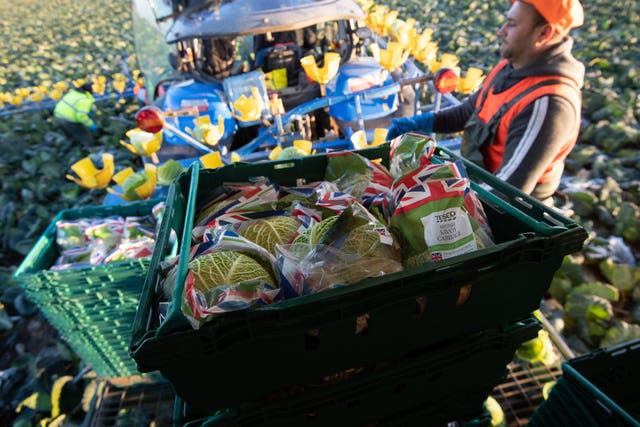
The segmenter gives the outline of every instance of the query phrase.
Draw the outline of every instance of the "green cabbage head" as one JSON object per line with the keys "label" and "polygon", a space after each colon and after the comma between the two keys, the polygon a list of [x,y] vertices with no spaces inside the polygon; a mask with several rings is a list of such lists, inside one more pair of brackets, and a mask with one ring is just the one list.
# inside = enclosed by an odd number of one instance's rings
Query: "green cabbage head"
{"label": "green cabbage head", "polygon": [[178,176],[183,172],[184,168],[180,163],[172,159],[169,159],[157,168],[157,177],[159,185],[168,185]]}
{"label": "green cabbage head", "polygon": [[249,281],[259,281],[270,284],[273,288],[277,286],[270,272],[266,269],[258,262],[252,258],[239,252],[233,251],[221,251],[203,255],[195,258],[189,264],[188,269],[193,273],[195,280],[194,286],[201,292],[206,294],[208,290],[223,285],[231,285]]}

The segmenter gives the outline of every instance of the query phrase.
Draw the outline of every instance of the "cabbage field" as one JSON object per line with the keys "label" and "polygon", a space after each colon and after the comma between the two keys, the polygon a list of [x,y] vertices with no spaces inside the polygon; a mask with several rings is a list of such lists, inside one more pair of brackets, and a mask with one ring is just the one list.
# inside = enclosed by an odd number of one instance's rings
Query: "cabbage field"
{"label": "cabbage field", "polygon": [[[2,176],[0,201],[0,425],[62,425],[73,425],[83,418],[82,394],[94,384],[91,376],[82,376],[62,393],[62,384],[82,372],[82,362],[61,342],[10,277],[58,210],[102,202],[105,190],[86,190],[65,179],[71,164],[85,156],[109,151],[119,166],[140,166],[139,160],[118,143],[133,126],[133,115],[139,105],[116,89],[136,68],[129,0],[72,1],[0,0],[0,171]],[[578,144],[568,159],[566,173],[555,204],[566,214],[584,226],[591,233],[583,252],[566,258],[552,285],[547,308],[550,319],[578,355],[640,336],[640,189],[640,7],[640,3],[620,0],[585,0],[585,26],[572,32],[575,39],[574,53],[587,67],[583,99],[583,127]],[[422,28],[431,28],[440,51],[458,55],[462,69],[474,66],[487,72],[498,59],[498,31],[510,2],[491,0],[378,0],[399,12],[399,18],[414,17]],[[14,113],[27,103],[59,97],[62,88],[89,78],[103,83],[109,96],[97,104],[95,119],[99,128],[94,146],[74,146],[53,124],[51,109]]]}

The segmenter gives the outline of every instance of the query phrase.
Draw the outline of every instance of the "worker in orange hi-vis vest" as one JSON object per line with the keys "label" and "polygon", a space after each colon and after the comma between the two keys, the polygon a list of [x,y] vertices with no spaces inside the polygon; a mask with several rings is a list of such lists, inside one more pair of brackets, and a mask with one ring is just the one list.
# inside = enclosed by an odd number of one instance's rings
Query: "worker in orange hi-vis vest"
{"label": "worker in orange hi-vis vest", "polygon": [[578,0],[513,0],[504,23],[497,33],[501,41],[500,52],[503,59],[491,70],[480,89],[459,105],[435,113],[429,113],[393,120],[388,135],[389,140],[405,132],[414,131],[448,133],[464,131],[461,152],[463,156],[475,162],[505,181],[548,204],[552,204],[552,196],[559,185],[566,157],[577,142],[581,121],[581,93],[585,71],[585,66],[571,55],[573,40],[568,34],[570,30],[583,24],[583,8]]}

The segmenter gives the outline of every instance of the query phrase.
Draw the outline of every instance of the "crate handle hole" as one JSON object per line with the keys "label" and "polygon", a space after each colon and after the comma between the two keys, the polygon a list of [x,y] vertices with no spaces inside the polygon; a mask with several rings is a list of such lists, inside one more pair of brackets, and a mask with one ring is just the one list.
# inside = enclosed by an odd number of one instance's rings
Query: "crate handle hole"
{"label": "crate handle hole", "polygon": [[317,350],[319,347],[319,343],[320,329],[311,329],[306,331],[304,335],[305,345],[305,350]]}
{"label": "crate handle hole", "polygon": [[516,196],[514,199],[514,201],[525,207],[526,209],[531,210],[533,209],[533,205],[522,197],[520,196]]}
{"label": "crate handle hole", "polygon": [[403,392],[406,388],[406,384],[404,383],[399,383],[401,384],[397,384],[394,388],[394,393],[399,393]]}
{"label": "crate handle hole", "polygon": [[466,303],[466,302],[469,298],[471,293],[472,285],[470,284],[460,287],[459,292],[458,298],[456,302],[456,306],[460,306]]}
{"label": "crate handle hole", "polygon": [[553,224],[556,226],[564,226],[565,224],[561,221],[554,217],[550,214],[547,212],[543,212],[543,216],[544,220],[551,224]]}
{"label": "crate handle hole", "polygon": [[416,321],[422,318],[426,310],[427,299],[427,295],[423,295],[416,298],[415,301],[413,317]]}
{"label": "crate handle hole", "polygon": [[355,328],[355,334],[356,336],[361,335],[365,335],[368,333],[369,329],[369,323],[370,315],[367,313],[364,314],[356,317]]}
{"label": "crate handle hole", "polygon": [[284,163],[276,164],[273,166],[274,170],[283,169],[289,169],[295,167],[295,163],[293,162],[288,162]]}

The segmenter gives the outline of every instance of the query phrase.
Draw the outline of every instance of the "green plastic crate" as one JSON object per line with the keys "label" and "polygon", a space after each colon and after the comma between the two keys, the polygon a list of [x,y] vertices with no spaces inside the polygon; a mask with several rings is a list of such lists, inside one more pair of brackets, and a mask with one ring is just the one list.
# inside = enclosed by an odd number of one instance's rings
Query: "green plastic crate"
{"label": "green plastic crate", "polygon": [[534,318],[529,318],[500,330],[489,330],[466,337],[414,350],[401,358],[376,363],[335,382],[316,382],[310,385],[300,384],[272,393],[266,398],[224,411],[209,417],[197,418],[186,404],[178,398],[176,406],[175,425],[220,427],[227,426],[257,426],[276,425],[281,427],[311,425],[315,426],[360,425],[424,425],[425,420],[429,420],[431,425],[444,425],[448,422],[470,420],[480,413],[483,403],[491,391],[504,377],[506,368],[520,344],[536,336],[541,324]]}
{"label": "green plastic crate", "polygon": [[[583,228],[468,162],[466,167],[479,192],[498,244],[469,254],[380,277],[365,280],[353,285],[250,309],[222,314],[198,330],[193,330],[179,310],[196,207],[209,198],[226,181],[245,181],[254,176],[266,176],[276,183],[293,186],[300,177],[310,182],[323,179],[327,161],[323,154],[299,159],[246,165],[236,164],[213,170],[200,171],[196,163],[175,185],[174,200],[168,199],[167,210],[173,219],[172,227],[180,235],[180,270],[167,320],[159,326],[155,291],[160,279],[154,254],[134,323],[131,350],[141,372],[158,370],[173,383],[178,394],[190,403],[202,407],[230,407],[242,401],[258,398],[272,389],[379,360],[389,359],[418,347],[520,320],[537,308],[564,256],[580,249],[587,235]],[[367,157],[388,162],[388,144],[359,152]],[[284,368],[270,369],[255,359],[257,353],[277,357]],[[366,334],[355,335],[357,317],[370,314]],[[220,385],[204,393],[197,392],[193,384],[200,382]],[[478,187],[480,181],[489,184],[501,197],[489,194]],[[156,251],[167,253],[166,245],[160,237]],[[440,150],[440,157],[453,156],[449,151]],[[224,369],[202,369],[216,365]]]}
{"label": "green plastic crate", "polygon": [[536,411],[529,425],[533,427],[546,426],[585,426],[640,427],[640,400],[638,390],[640,382],[640,339],[607,349],[600,350],[571,360],[562,364],[563,375],[553,388],[547,400]]}
{"label": "green plastic crate", "polygon": [[128,348],[131,338],[131,329],[143,283],[149,266],[149,260],[130,260],[101,265],[54,271],[48,270],[59,256],[56,240],[56,222],[60,220],[72,220],[84,218],[103,218],[116,215],[125,216],[139,216],[148,215],[159,200],[153,200],[117,206],[92,206],[63,210],[55,217],[16,271],[14,277],[22,285],[28,298],[37,304],[43,315],[68,343],[72,349],[102,377],[118,377],[139,374],[136,365],[129,355]]}

